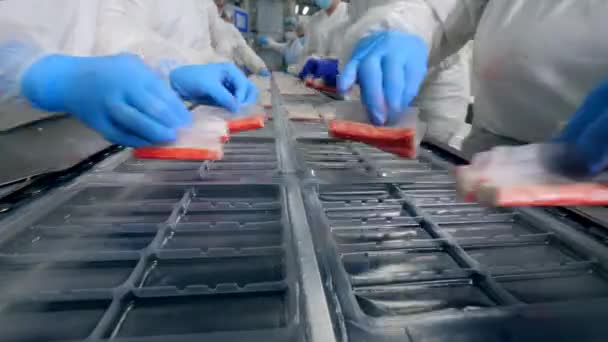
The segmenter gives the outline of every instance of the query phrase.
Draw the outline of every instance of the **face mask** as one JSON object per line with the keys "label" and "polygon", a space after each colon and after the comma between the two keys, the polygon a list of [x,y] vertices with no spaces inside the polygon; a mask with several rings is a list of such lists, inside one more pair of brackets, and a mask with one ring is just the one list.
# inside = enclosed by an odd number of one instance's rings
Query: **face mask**
{"label": "face mask", "polygon": [[289,31],[291,32],[286,32],[285,34],[286,40],[290,41],[294,40],[298,38],[296,33]]}
{"label": "face mask", "polygon": [[328,9],[331,5],[332,4],[332,0],[315,0],[315,4],[320,7],[320,8],[324,10]]}

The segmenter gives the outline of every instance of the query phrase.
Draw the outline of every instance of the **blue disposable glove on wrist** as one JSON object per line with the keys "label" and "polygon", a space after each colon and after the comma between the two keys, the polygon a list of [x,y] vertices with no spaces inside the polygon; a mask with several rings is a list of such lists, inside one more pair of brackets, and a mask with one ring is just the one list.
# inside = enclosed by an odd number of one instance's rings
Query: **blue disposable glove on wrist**
{"label": "blue disposable glove on wrist", "polygon": [[262,35],[258,37],[258,41],[260,45],[265,46],[267,46],[269,43],[269,41],[267,37],[263,35]]}
{"label": "blue disposable glove on wrist", "polygon": [[159,143],[175,141],[177,128],[190,124],[192,119],[188,110],[173,90],[169,87],[150,69],[137,56],[125,54],[106,57],[75,57],[60,55],[49,55],[37,61],[25,72],[22,81],[21,93],[36,107],[48,111],[70,113],[114,143],[136,147]]}
{"label": "blue disposable glove on wrist", "polygon": [[235,113],[238,112],[241,105],[252,104],[256,102],[258,91],[255,85],[232,63],[216,63],[218,64],[194,65],[184,66],[176,69],[171,72],[170,77],[171,85],[182,98],[199,104],[212,105],[223,107]]}
{"label": "blue disposable glove on wrist", "polygon": [[270,77],[270,72],[266,69],[264,69],[258,72],[259,77],[260,76],[265,77]]}
{"label": "blue disposable glove on wrist", "polygon": [[319,60],[315,58],[309,58],[304,65],[298,76],[300,79],[304,79],[308,77],[314,77],[314,76],[317,72],[317,71],[319,64]]}
{"label": "blue disposable glove on wrist", "polygon": [[358,42],[349,61],[345,66],[338,83],[338,90],[345,94],[357,80],[361,88],[362,102],[366,107],[372,123],[376,125],[390,124],[399,120],[417,94],[427,72],[428,47],[421,37],[397,31],[382,31],[370,35]]}
{"label": "blue disposable glove on wrist", "polygon": [[562,146],[559,153],[551,158],[552,167],[557,172],[570,177],[582,179],[592,177],[603,171],[608,165],[608,79],[591,92],[570,120],[566,127],[554,141]]}

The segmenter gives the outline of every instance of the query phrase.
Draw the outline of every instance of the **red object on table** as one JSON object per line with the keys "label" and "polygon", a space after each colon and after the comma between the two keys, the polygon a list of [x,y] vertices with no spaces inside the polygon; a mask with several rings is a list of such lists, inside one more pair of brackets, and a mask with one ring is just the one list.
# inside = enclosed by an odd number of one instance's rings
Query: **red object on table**
{"label": "red object on table", "polygon": [[602,184],[589,182],[589,183],[552,184],[548,185],[528,185],[499,187],[485,186],[477,191],[476,198],[481,203],[497,207],[543,206],[599,206],[608,205],[608,186]]}
{"label": "red object on table", "polygon": [[141,159],[156,159],[179,160],[194,160],[198,161],[209,160],[220,160],[223,156],[223,152],[219,150],[215,150],[194,148],[168,147],[146,147],[134,149],[133,153],[134,157]]}
{"label": "red object on table", "polygon": [[329,132],[330,136],[341,139],[359,141],[376,147],[387,152],[392,153],[405,158],[414,158],[416,154],[415,130],[411,128],[401,128],[377,127],[370,124],[366,124],[352,121],[340,120],[333,120],[329,122]]}
{"label": "red object on table", "polygon": [[315,89],[329,93],[333,94],[337,94],[338,92],[337,88],[324,85],[320,85],[316,87],[315,88]]}
{"label": "red object on table", "polygon": [[253,115],[238,119],[230,120],[227,123],[229,132],[233,134],[235,133],[264,128],[265,126],[266,117],[263,113],[259,115]]}

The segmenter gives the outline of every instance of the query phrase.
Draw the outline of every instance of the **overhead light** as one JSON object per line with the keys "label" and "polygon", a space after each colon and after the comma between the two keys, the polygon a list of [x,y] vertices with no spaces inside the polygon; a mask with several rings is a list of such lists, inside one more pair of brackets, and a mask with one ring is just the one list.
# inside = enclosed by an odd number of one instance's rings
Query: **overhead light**
{"label": "overhead light", "polygon": [[299,12],[299,4],[296,4],[295,7],[295,14],[297,15]]}
{"label": "overhead light", "polygon": [[305,6],[302,13],[303,15],[307,15],[307,14],[309,11],[309,7],[307,6]]}

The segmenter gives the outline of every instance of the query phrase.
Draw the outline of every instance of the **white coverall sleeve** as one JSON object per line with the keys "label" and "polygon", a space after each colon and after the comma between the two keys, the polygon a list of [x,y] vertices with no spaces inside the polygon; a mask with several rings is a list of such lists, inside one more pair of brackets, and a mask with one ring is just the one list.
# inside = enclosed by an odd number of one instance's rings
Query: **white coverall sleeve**
{"label": "white coverall sleeve", "polygon": [[0,131],[18,126],[24,123],[40,119],[51,114],[34,109],[26,98],[21,95],[22,77],[32,64],[44,56],[53,53],[58,53],[57,48],[32,32],[32,28],[2,18],[0,22]]}
{"label": "white coverall sleeve", "polygon": [[151,67],[163,77],[168,77],[170,71],[179,66],[186,64],[193,64],[200,63],[202,59],[207,62],[220,61],[224,60],[209,48],[210,51],[205,51],[206,57],[202,58],[203,52],[195,50],[185,46],[180,46],[170,41],[154,30],[154,21],[163,18],[155,18],[156,14],[153,0],[105,0],[100,2],[98,21],[99,28],[97,34],[95,52],[100,55],[126,52],[138,55]]}
{"label": "white coverall sleeve", "polygon": [[234,25],[230,25],[230,29],[232,30],[232,36],[236,43],[235,48],[234,54],[236,63],[246,67],[255,74],[267,68],[264,62],[248,44],[242,35]]}
{"label": "white coverall sleeve", "polygon": [[281,43],[278,42],[271,38],[266,38],[268,39],[268,43],[267,47],[282,54],[286,53],[285,52],[286,47],[287,49],[288,44],[287,42]]}
{"label": "white coverall sleeve", "polygon": [[469,40],[473,39],[478,23],[489,0],[401,0],[391,2],[390,4],[378,7],[372,9],[349,29],[345,36],[344,47],[341,54],[341,61],[348,61],[353,52],[355,46],[359,40],[372,32],[380,30],[397,30],[418,35],[423,38],[429,47],[429,66],[435,66],[444,59],[460,50]]}
{"label": "white coverall sleeve", "polygon": [[221,18],[213,1],[207,1],[205,10],[207,17],[208,27],[213,47],[217,53],[219,55],[229,60],[233,60],[233,53],[235,42],[232,37],[232,34],[229,28],[229,24],[227,23]]}

